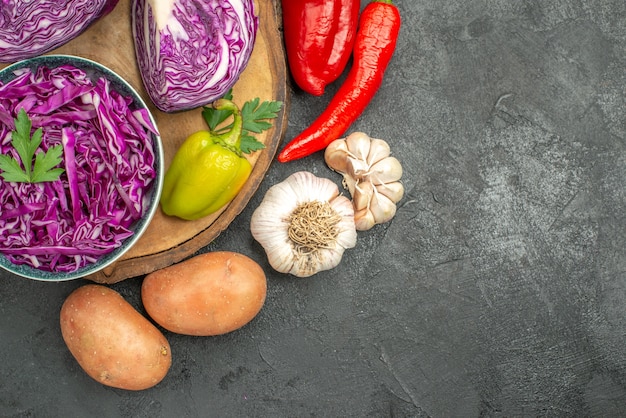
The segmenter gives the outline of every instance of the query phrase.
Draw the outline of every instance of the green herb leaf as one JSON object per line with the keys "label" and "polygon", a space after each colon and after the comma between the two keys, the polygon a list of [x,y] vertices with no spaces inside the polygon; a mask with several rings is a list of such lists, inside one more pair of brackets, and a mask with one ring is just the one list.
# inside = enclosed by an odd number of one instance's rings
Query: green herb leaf
{"label": "green herb leaf", "polygon": [[53,168],[62,162],[62,156],[63,149],[61,145],[56,145],[49,148],[45,154],[43,152],[36,154],[34,167],[31,178],[31,182],[37,183],[38,182],[44,182],[57,180],[64,171],[64,168]]}
{"label": "green herb leaf", "polygon": [[19,112],[15,121],[16,130],[12,134],[12,146],[15,148],[19,155],[26,174],[30,177],[32,159],[42,140],[42,133],[41,128],[34,132],[31,141],[31,132],[32,124],[23,107]]}
{"label": "green herb leaf", "polygon": [[232,101],[233,99],[233,97],[232,88],[222,97],[225,99]]}
{"label": "green herb leaf", "polygon": [[240,147],[241,152],[247,154],[251,153],[251,152],[260,150],[265,148],[265,145],[254,137],[250,135],[246,134],[242,134],[241,138]]}
{"label": "green herb leaf", "polygon": [[211,107],[204,106],[202,111],[202,115],[206,122],[209,127],[210,131],[218,134],[227,130],[228,130],[230,125],[222,128],[218,130],[218,126],[220,125],[227,119],[232,115],[232,111],[226,110],[218,110]]}
{"label": "green herb leaf", "polygon": [[[218,129],[221,124],[232,115],[232,112],[227,110],[217,110],[211,107],[205,106],[202,109],[202,115],[205,120],[211,131],[217,134],[224,132],[230,129],[231,125],[225,126]],[[222,98],[232,101],[232,88]]]}
{"label": "green herb leaf", "polygon": [[[11,135],[11,144],[18,154],[20,158],[22,165],[14,158],[7,155],[0,155],[0,168],[3,172],[0,174],[6,181],[31,183],[51,181],[57,180],[64,169],[54,167],[62,162],[61,154],[63,150],[62,146],[58,145],[51,147],[45,152],[40,152],[35,155],[42,141],[43,136],[43,132],[41,128],[36,129],[31,135],[32,123],[24,109],[21,108],[15,120],[15,130]],[[33,157],[35,157],[34,167],[33,165]]]}
{"label": "green herb leaf", "polygon": [[[241,110],[243,125],[240,148],[241,152],[246,154],[263,149],[266,146],[250,133],[260,133],[272,127],[272,123],[268,120],[276,118],[283,104],[281,101],[265,101],[261,103],[259,97],[245,102]],[[205,106],[202,111],[202,115],[208,125],[211,132],[215,134],[220,134],[227,131],[232,128],[232,123],[225,126],[220,126],[232,115],[232,111],[219,110]],[[232,89],[223,97],[232,101]]]}
{"label": "green herb leaf", "polygon": [[256,98],[247,102],[246,102],[242,108],[242,115],[244,122],[243,129],[250,132],[259,133],[272,127],[272,124],[266,120],[276,118],[279,111],[283,103],[279,101],[265,101],[260,104],[259,105],[260,99]]}
{"label": "green herb leaf", "polygon": [[10,156],[6,155],[0,155],[0,168],[2,171],[1,175],[6,181],[11,182],[29,182],[31,177],[23,171],[18,161]]}

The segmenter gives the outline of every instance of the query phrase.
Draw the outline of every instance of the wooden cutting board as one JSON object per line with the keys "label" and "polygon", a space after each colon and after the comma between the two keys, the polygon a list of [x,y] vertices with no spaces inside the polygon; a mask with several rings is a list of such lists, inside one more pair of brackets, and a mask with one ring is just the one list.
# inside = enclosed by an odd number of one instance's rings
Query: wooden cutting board
{"label": "wooden cutting board", "polygon": [[[258,97],[262,100],[278,100],[284,103],[278,118],[273,121],[273,128],[256,136],[267,148],[252,154],[250,159],[254,167],[251,176],[238,196],[226,207],[219,212],[197,221],[185,221],[164,215],[159,209],[145,232],[132,249],[116,262],[101,272],[85,278],[100,283],[114,283],[151,272],[178,262],[191,255],[209,243],[225,230],[247,204],[257,189],[274,157],[287,126],[288,100],[286,81],[287,76],[282,36],[279,29],[280,11],[272,0],[255,0],[255,7],[260,20],[256,43],[248,65],[233,89],[234,101],[240,105],[249,100]],[[115,71],[135,88],[149,106],[158,126],[164,148],[165,167],[168,167],[175,152],[186,137],[195,131],[206,128],[200,109],[170,114],[159,111],[151,102],[143,86],[135,58],[130,15],[130,0],[120,0],[115,9],[75,39],[50,53],[76,55],[96,61]]]}

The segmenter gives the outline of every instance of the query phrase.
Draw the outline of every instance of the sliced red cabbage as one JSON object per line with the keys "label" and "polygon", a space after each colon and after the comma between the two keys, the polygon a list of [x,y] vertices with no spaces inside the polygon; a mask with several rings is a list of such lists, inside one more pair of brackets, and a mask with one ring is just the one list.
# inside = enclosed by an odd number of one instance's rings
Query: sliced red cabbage
{"label": "sliced red cabbage", "polygon": [[71,272],[97,260],[120,246],[124,240],[132,235],[131,225],[147,211],[150,189],[156,178],[155,163],[156,156],[151,134],[159,135],[146,109],[131,110],[132,98],[123,96],[111,88],[107,78],[99,78],[94,84],[83,70],[67,65],[54,68],[39,67],[34,73],[29,69],[16,70],[16,78],[4,84],[0,83],[0,152],[20,159],[11,145],[11,132],[15,129],[13,120],[22,107],[29,115],[34,129],[43,127],[42,150],[60,144],[63,148],[63,161],[61,166],[66,170],[57,181],[42,183],[22,183],[8,182],[0,177],[0,251],[16,264],[27,264],[46,271]]}
{"label": "sliced red cabbage", "polygon": [[190,109],[205,105],[223,96],[236,82],[248,63],[256,40],[258,23],[253,0],[133,0],[131,13],[136,56],[144,85],[153,103],[162,111],[172,112]]}
{"label": "sliced red cabbage", "polygon": [[76,37],[97,20],[112,11],[119,0],[2,0],[0,7],[0,62],[12,62],[37,56],[43,54],[68,42]]}

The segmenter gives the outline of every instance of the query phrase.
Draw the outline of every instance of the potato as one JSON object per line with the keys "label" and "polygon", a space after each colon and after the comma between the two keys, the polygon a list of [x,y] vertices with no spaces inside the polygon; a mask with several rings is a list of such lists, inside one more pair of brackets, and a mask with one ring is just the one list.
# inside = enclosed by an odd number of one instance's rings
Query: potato
{"label": "potato", "polygon": [[256,262],[244,255],[234,252],[220,251],[198,255],[182,262],[148,274],[142,284],[141,294],[144,307],[150,317],[165,329],[181,334],[197,336],[213,336],[227,333],[240,328],[250,322],[260,311],[265,301],[267,285],[264,271]]}
{"label": "potato", "polygon": [[128,390],[143,390],[156,385],[165,377],[171,365],[170,345],[164,336],[148,319],[143,316],[117,292],[103,285],[89,284],[76,289],[67,297],[60,311],[60,321],[62,336],[68,348],[79,364],[90,377],[105,385]]}

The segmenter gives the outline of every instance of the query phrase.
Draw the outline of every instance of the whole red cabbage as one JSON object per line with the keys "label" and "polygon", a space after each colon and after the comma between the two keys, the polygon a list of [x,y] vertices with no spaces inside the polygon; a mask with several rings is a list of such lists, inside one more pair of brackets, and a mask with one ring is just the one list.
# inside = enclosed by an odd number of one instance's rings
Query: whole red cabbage
{"label": "whole red cabbage", "polygon": [[0,62],[12,62],[37,56],[43,54],[68,42],[76,37],[97,20],[112,11],[119,0],[1,0],[0,7]]}
{"label": "whole red cabbage", "polygon": [[145,109],[131,110],[132,98],[123,96],[110,87],[110,82],[102,76],[93,83],[83,70],[69,65],[50,68],[40,66],[35,73],[27,68],[16,70],[16,78],[4,84],[0,83],[0,153],[11,155],[19,161],[19,157],[11,145],[11,133],[14,129],[14,119],[20,109],[24,109],[32,121],[33,129],[43,127],[42,149],[61,144],[63,148],[63,161],[61,166],[65,171],[58,180],[44,183],[22,183],[8,182],[0,177],[0,251],[15,264],[27,264],[42,270],[60,272],[73,272],[119,247],[134,232],[129,228],[147,209],[150,189],[156,178],[154,145],[150,135],[158,133]]}
{"label": "whole red cabbage", "polygon": [[205,105],[223,96],[236,82],[248,63],[256,40],[258,25],[258,18],[255,13],[253,0],[133,0],[131,14],[136,56],[143,82],[152,101],[161,111],[172,112],[190,109]]}

